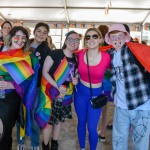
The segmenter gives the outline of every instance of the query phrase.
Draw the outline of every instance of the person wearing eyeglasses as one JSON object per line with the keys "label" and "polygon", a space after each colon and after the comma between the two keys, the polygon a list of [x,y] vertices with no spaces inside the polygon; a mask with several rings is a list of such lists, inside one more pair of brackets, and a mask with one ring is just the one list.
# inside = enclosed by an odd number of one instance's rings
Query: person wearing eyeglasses
{"label": "person wearing eyeglasses", "polygon": [[[50,150],[49,144],[49,140],[51,136],[52,137],[51,142],[51,150],[58,150],[58,140],[61,129],[61,127],[66,118],[72,119],[71,106],[71,104],[73,100],[72,93],[73,95],[73,85],[77,84],[78,80],[76,76],[77,62],[75,56],[75,54],[73,54],[74,50],[77,50],[79,46],[80,41],[78,33],[74,32],[76,31],[71,31],[66,34],[66,38],[63,46],[62,49],[51,51],[49,56],[47,56],[45,61],[44,63],[43,72],[43,76],[48,83],[50,88],[49,91],[50,95],[52,99],[52,113],[50,119],[45,126],[43,130],[43,135],[42,150]],[[43,101],[42,98],[41,101]]]}
{"label": "person wearing eyeglasses", "polygon": [[[131,42],[130,43],[131,37],[123,24],[112,24],[109,29],[105,36],[105,40],[107,44],[111,44],[114,48],[107,50],[111,57],[111,69],[112,97],[114,100],[115,108],[113,122],[112,142],[112,146],[114,150],[128,150],[129,134],[131,134],[132,138],[133,145],[133,149],[138,150],[149,150],[150,118],[150,93],[149,80],[146,74],[146,70],[150,63],[146,64],[149,59],[149,52],[145,56],[145,51],[149,51],[149,47],[145,45],[137,43]],[[140,62],[142,57],[143,63]],[[132,127],[132,131],[130,130]],[[137,56],[138,53],[138,58]]]}
{"label": "person wearing eyeglasses", "polygon": [[[76,87],[77,90],[75,90],[74,97],[74,104],[78,119],[77,131],[80,147],[81,150],[85,150],[86,146],[85,144],[86,140],[86,126],[87,126],[89,134],[89,138],[90,150],[96,150],[97,145],[98,141],[98,134],[97,130],[98,124],[100,117],[101,112],[101,108],[97,109],[94,109],[91,104],[90,100],[92,97],[90,91],[90,84],[88,72],[88,64],[89,66],[90,75],[91,81],[91,85],[93,93],[93,96],[97,96],[101,94],[102,92],[102,80],[103,80],[106,69],[109,68],[110,62],[110,55],[105,52],[100,51],[99,47],[100,47],[103,42],[103,38],[101,33],[98,29],[94,28],[89,28],[86,32],[84,38],[84,47],[86,48],[78,52],[78,70],[79,76],[80,76],[78,85]],[[88,63],[87,60],[87,56],[88,58]]]}

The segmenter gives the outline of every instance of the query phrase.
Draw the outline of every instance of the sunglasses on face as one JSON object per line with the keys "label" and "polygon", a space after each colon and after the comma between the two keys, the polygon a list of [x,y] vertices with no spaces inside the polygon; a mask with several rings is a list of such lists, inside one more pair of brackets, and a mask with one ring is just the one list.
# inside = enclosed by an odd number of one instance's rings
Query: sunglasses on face
{"label": "sunglasses on face", "polygon": [[91,38],[94,39],[98,39],[99,35],[97,34],[93,34],[95,35],[86,35],[85,38],[86,40],[90,40]]}
{"label": "sunglasses on face", "polygon": [[74,39],[72,38],[68,38],[67,41],[69,43],[76,42],[74,43],[79,43],[80,41],[80,39],[76,38]]}
{"label": "sunglasses on face", "polygon": [[110,35],[110,39],[113,41],[121,40],[124,39],[125,35],[126,34],[122,34],[118,35]]}

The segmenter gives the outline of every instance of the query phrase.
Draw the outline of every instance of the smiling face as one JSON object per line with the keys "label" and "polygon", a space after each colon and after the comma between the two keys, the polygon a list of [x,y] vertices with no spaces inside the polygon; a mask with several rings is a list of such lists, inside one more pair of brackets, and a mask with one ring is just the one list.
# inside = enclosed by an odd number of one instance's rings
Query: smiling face
{"label": "smiling face", "polygon": [[77,50],[79,46],[80,40],[79,35],[74,33],[72,34],[70,34],[67,38],[65,42],[66,46],[66,49],[73,51],[71,50]]}
{"label": "smiling face", "polygon": [[16,32],[16,34],[12,37],[11,41],[12,40],[11,44],[12,42],[11,46],[11,49],[19,49],[23,48],[25,44],[27,41],[27,39],[25,33],[24,35],[22,31],[20,31]]}
{"label": "smiling face", "polygon": [[37,28],[34,33],[35,37],[34,40],[38,43],[40,44],[41,43],[46,40],[47,36],[48,36],[48,32],[46,28],[43,26],[41,26]]}
{"label": "smiling face", "polygon": [[121,48],[124,44],[125,42],[125,38],[126,34],[123,32],[118,32],[116,33],[110,33],[109,37],[110,39],[109,40],[111,45],[117,50]]}
{"label": "smiling face", "polygon": [[87,33],[85,36],[85,43],[88,49],[94,49],[99,48],[101,41],[101,39],[99,35],[96,31],[92,30],[91,30],[88,32]]}
{"label": "smiling face", "polygon": [[12,27],[11,27],[9,23],[5,23],[3,26],[2,31],[1,29],[3,37],[7,36]]}

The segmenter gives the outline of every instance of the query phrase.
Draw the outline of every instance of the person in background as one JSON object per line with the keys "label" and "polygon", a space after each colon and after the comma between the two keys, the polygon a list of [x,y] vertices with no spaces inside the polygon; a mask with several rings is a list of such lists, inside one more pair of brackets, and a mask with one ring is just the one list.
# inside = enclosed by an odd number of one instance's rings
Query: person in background
{"label": "person in background", "polygon": [[109,30],[105,36],[105,40],[107,44],[111,44],[114,48],[107,51],[111,56],[111,72],[112,92],[112,96],[114,100],[115,108],[113,123],[112,144],[114,150],[128,150],[128,143],[129,137],[130,127],[132,127],[132,138],[134,149],[139,150],[148,150],[149,144],[150,122],[150,92],[147,81],[143,72],[141,71],[139,66],[132,61],[130,53],[131,49],[130,50],[128,46],[130,43],[130,47],[136,44],[136,49],[138,44],[129,42],[131,38],[129,34],[126,30],[123,24],[114,24],[110,26]]}
{"label": "person in background", "polygon": [[[48,35],[49,31],[49,27],[46,23],[40,22],[38,23],[37,23],[35,27],[33,32],[34,34],[34,38],[30,44],[30,50],[39,60],[40,67],[38,73],[38,80],[37,85],[36,96],[34,102],[34,104],[32,110],[32,136],[30,137],[31,141],[32,150],[39,150],[39,143],[40,145],[39,138],[39,126],[34,118],[35,110],[37,106],[40,94],[41,79],[42,75],[42,71],[44,62],[47,55],[49,55],[50,50],[51,51],[46,42],[46,39]],[[25,144],[24,146],[25,141],[25,137],[21,139],[19,135],[19,125],[17,128],[17,137],[18,145],[17,150],[24,150],[25,148]]]}
{"label": "person in background", "polygon": [[[12,24],[8,21],[6,21],[2,23],[1,28],[1,33],[0,42],[4,42],[5,37],[8,35],[10,30],[11,30],[12,26]],[[4,47],[4,43],[1,43],[0,48],[0,50],[1,52]]]}
{"label": "person in background", "polygon": [[[99,139],[101,142],[105,142],[106,138],[105,139],[106,133],[106,129],[108,121],[108,103],[106,105],[102,107],[102,112],[101,123],[101,127],[99,133],[98,131]],[[111,90],[111,85],[110,78],[111,74],[110,76],[110,71],[107,69],[104,76],[104,81],[103,79],[102,85],[104,93],[104,94],[108,96],[108,102],[109,102],[112,101],[110,96]],[[103,39],[105,38],[105,34],[107,33],[109,28],[108,27],[107,25],[100,25],[98,28],[98,30],[102,33]],[[107,46],[108,45],[104,40],[103,46]],[[109,124],[111,124],[110,121],[112,120],[109,120]]]}
{"label": "person in background", "polygon": [[139,38],[133,38],[133,42],[137,43],[141,43],[140,42]]}
{"label": "person in background", "polygon": [[[62,49],[53,51],[50,54],[46,59],[44,63],[43,72],[43,76],[47,81],[48,83],[54,87],[55,91],[58,91],[58,95],[52,97],[52,113],[50,119],[50,120],[43,130],[43,135],[42,150],[58,150],[58,139],[60,134],[62,123],[66,121],[64,120],[67,118],[72,119],[71,107],[71,103],[73,99],[72,95],[73,93],[73,85],[77,84],[78,80],[76,76],[77,63],[74,53],[73,55],[74,50],[77,50],[79,46],[80,39],[79,38],[79,34],[74,31],[70,31],[66,34],[66,38],[63,46]],[[59,83],[56,79],[55,72],[59,71],[59,67],[62,66],[61,71],[62,71],[64,67],[67,62],[69,68],[70,68],[67,72],[66,68],[64,73],[62,74],[67,73],[67,75],[65,76],[60,84]],[[52,137],[51,142],[51,148],[49,148],[49,141],[50,137]],[[64,60],[66,63],[64,63],[63,64]],[[54,93],[55,92],[51,93],[54,94]]]}
{"label": "person in background", "polygon": [[84,47],[83,44],[83,35],[81,34],[79,34],[80,42],[79,49],[82,49]]}
{"label": "person in background", "polygon": [[148,45],[147,44],[147,42],[142,40],[141,43],[142,44]]}
{"label": "person in background", "polygon": [[29,27],[24,27],[27,31],[29,36],[29,38],[30,40],[31,30]]}
{"label": "person in background", "polygon": [[[28,34],[26,30],[22,27],[20,26],[16,26],[18,27],[14,27],[9,31],[9,35],[5,42],[5,45],[6,43],[8,49],[4,51],[0,52],[0,75],[3,79],[5,81],[0,81],[0,90],[5,90],[5,94],[3,98],[0,99],[0,126],[2,133],[1,131],[0,142],[0,149],[3,150],[11,150],[12,148],[12,130],[18,117],[19,113],[19,109],[20,103],[23,99],[26,93],[23,91],[25,91],[22,85],[17,82],[18,80],[19,76],[22,76],[22,73],[26,71],[27,72],[29,73],[32,66],[30,61],[30,55],[27,53],[28,49],[28,44],[27,46],[28,40]],[[28,68],[29,70],[23,68],[23,67],[19,66],[14,68],[11,64],[15,65],[16,63],[19,64],[25,62],[29,65]],[[28,79],[26,77],[26,79],[22,81],[24,82]],[[18,78],[15,78],[17,75]],[[24,63],[24,67],[26,66]],[[17,67],[17,71],[16,73],[16,69]]]}
{"label": "person in background", "polygon": [[52,37],[50,36],[48,36],[46,40],[50,49],[53,50],[57,49],[56,48],[54,44],[52,42]]}
{"label": "person in background", "polygon": [[77,130],[80,147],[81,150],[85,150],[86,132],[86,126],[87,126],[89,134],[89,138],[90,150],[96,150],[97,145],[98,141],[98,134],[97,130],[101,112],[101,108],[97,109],[94,109],[91,104],[90,100],[92,97],[90,91],[90,83],[88,73],[87,58],[88,56],[89,63],[89,67],[91,79],[91,83],[93,94],[93,96],[97,96],[101,94],[102,92],[102,83],[106,69],[109,68],[110,62],[110,55],[105,52],[101,52],[99,49],[103,42],[103,38],[101,33],[98,29],[94,28],[89,28],[86,32],[84,38],[84,47],[86,48],[78,52],[78,70],[80,78],[79,77],[79,82],[76,88],[74,95],[74,105],[78,120]]}

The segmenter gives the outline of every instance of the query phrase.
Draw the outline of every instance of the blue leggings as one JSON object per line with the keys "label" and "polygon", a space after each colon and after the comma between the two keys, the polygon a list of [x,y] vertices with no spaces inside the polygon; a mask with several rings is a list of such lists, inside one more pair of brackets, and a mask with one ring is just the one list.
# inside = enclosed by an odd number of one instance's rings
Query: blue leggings
{"label": "blue leggings", "polygon": [[[75,109],[77,114],[78,120],[78,125],[77,127],[78,137],[81,150],[83,148],[85,148],[86,134],[86,125],[87,123],[88,133],[89,131],[89,136],[90,150],[96,150],[96,148],[98,141],[98,137],[97,128],[100,117],[101,111],[101,109],[93,109],[90,102],[91,95],[90,92],[90,88],[89,88],[85,86],[81,83],[79,82],[80,83],[76,86],[76,90],[74,94],[74,101]],[[101,86],[100,88],[96,88],[92,89],[93,93],[94,96],[98,96],[102,91],[102,90]]]}

